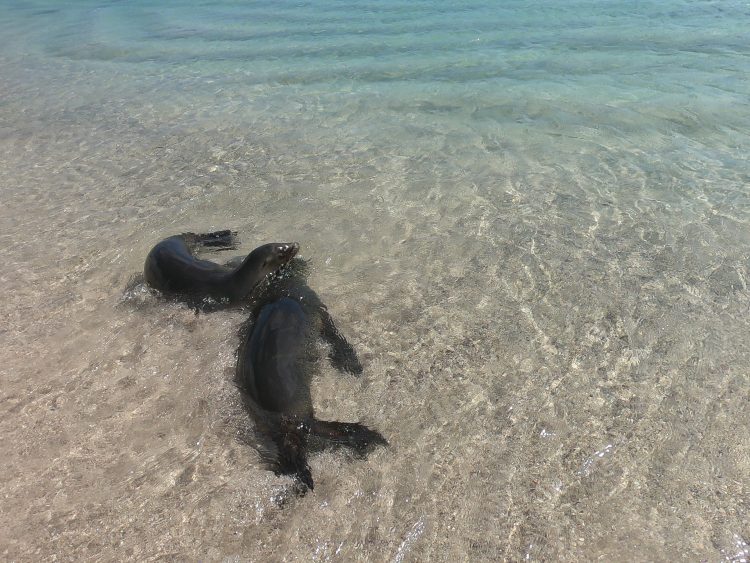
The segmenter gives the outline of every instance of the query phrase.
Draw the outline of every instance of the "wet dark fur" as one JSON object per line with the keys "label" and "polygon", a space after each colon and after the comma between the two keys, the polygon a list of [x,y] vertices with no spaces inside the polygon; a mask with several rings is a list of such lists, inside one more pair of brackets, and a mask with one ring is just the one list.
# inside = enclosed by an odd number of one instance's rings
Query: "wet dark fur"
{"label": "wet dark fur", "polygon": [[388,443],[381,434],[361,424],[316,420],[309,390],[315,357],[314,339],[322,335],[332,346],[330,358],[335,366],[353,373],[361,373],[362,369],[352,347],[337,330],[325,307],[300,276],[304,271],[304,262],[295,260],[286,279],[277,276],[261,298],[256,301],[253,314],[241,332],[241,343],[238,353],[236,381],[242,391],[246,406],[256,422],[257,429],[275,444],[276,454],[272,461],[273,469],[279,474],[291,474],[297,477],[301,493],[313,488],[313,481],[307,461],[308,443],[309,438],[317,438],[323,443],[349,447],[359,454],[364,454],[371,446]]}
{"label": "wet dark fur", "polygon": [[237,244],[236,233],[226,230],[203,234],[187,233],[166,238],[155,245],[149,253],[144,265],[144,277],[149,286],[164,293],[183,300],[196,307],[203,305],[209,306],[210,302],[232,304],[244,299],[267,275],[276,271],[293,258],[299,247],[296,243],[271,243],[258,247],[246,257],[224,265],[198,258],[195,253],[202,250],[234,250]]}

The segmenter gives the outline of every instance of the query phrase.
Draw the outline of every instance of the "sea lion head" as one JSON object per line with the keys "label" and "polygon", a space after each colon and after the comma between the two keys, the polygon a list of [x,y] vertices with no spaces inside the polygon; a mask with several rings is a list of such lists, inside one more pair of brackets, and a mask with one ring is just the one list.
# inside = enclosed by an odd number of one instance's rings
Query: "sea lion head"
{"label": "sea lion head", "polygon": [[269,243],[258,247],[249,254],[242,263],[230,276],[226,290],[232,300],[243,299],[259,283],[270,274],[275,273],[295,257],[299,250],[299,244],[295,242],[287,243]]}
{"label": "sea lion head", "polygon": [[276,271],[286,264],[296,256],[299,250],[299,244],[296,242],[288,243],[269,243],[255,249],[252,254],[257,255],[260,259],[259,267],[263,275],[267,275]]}

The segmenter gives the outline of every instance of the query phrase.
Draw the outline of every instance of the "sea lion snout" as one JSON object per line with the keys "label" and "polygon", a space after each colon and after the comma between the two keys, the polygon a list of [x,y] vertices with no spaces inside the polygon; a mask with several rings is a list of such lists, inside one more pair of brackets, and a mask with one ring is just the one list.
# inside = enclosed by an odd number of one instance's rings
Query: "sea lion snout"
{"label": "sea lion snout", "polygon": [[295,242],[290,243],[285,243],[280,245],[279,252],[281,257],[284,261],[288,261],[296,256],[300,248],[299,243]]}

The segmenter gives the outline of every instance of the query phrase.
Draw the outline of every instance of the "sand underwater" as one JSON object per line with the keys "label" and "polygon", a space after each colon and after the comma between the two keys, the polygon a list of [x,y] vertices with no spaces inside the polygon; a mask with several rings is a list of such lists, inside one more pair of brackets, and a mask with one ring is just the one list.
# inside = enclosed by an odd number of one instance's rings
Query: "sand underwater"
{"label": "sand underwater", "polygon": [[[446,3],[436,1],[202,2],[41,1],[0,1],[0,258],[2,287],[0,341],[0,558],[11,561],[99,560],[322,561],[748,561],[750,557],[750,98],[750,7],[737,1],[560,2]],[[362,378],[341,375],[321,356],[312,390],[318,417],[366,423],[391,442],[362,460],[338,450],[311,456],[316,491],[295,499],[292,480],[266,470],[252,444],[254,429],[233,383],[239,326],[248,314],[237,309],[202,315],[129,284],[154,242],[173,233],[222,229],[239,230],[242,246],[225,259],[271,241],[299,241],[313,287],[363,360]]]}

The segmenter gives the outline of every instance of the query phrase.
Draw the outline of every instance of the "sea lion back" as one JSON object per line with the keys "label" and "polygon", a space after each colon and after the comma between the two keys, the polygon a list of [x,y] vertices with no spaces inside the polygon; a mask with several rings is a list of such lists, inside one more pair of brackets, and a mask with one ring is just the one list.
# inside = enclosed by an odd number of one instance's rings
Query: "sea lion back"
{"label": "sea lion back", "polygon": [[299,303],[292,299],[285,297],[264,306],[261,310],[244,345],[240,351],[239,366],[239,378],[244,387],[259,407],[267,411],[304,416],[312,416],[312,409],[307,371],[304,361],[307,348],[310,342],[308,318]]}

